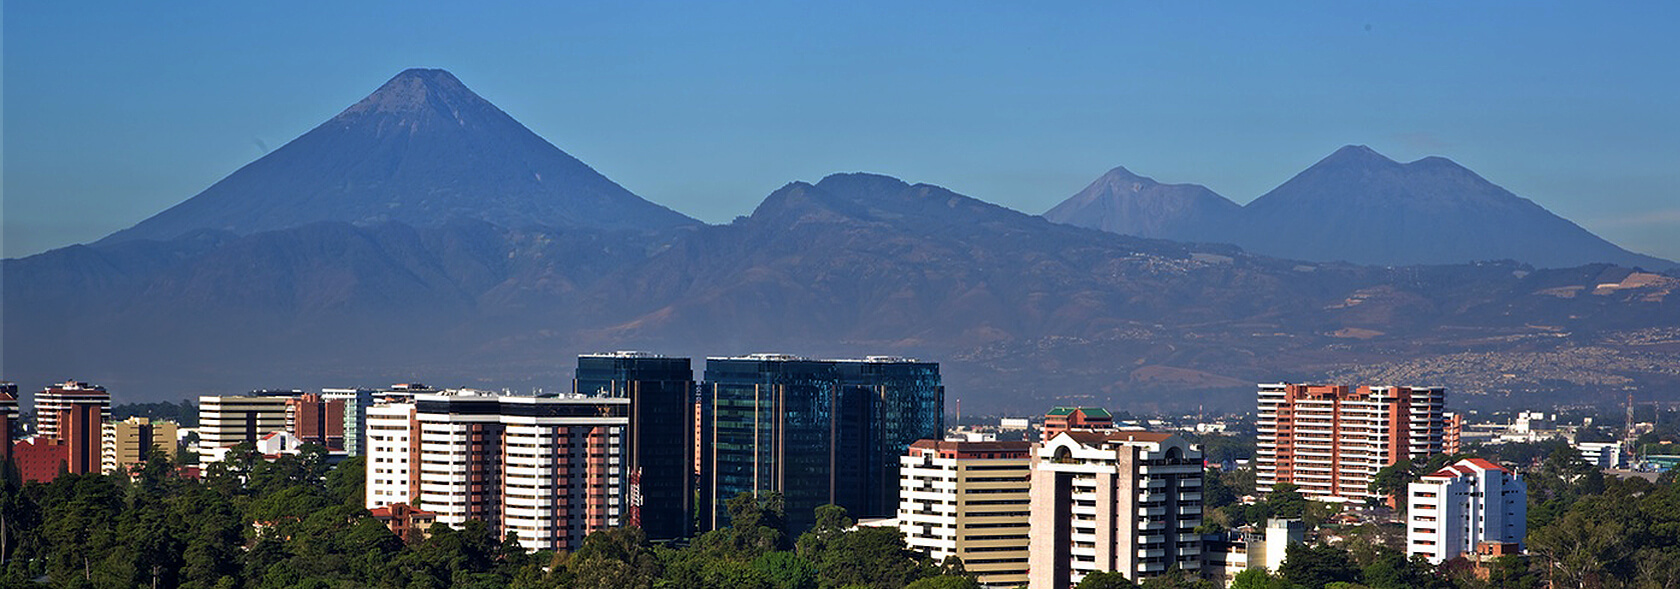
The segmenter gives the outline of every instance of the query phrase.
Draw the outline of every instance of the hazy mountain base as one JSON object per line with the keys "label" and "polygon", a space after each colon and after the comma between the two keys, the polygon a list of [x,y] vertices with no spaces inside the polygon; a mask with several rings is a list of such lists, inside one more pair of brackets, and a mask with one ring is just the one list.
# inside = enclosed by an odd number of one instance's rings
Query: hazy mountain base
{"label": "hazy mountain base", "polygon": [[[777,190],[751,217],[730,225],[647,232],[529,227],[515,230],[470,220],[430,228],[326,223],[247,236],[202,231],[173,241],[79,246],[6,263],[6,376],[32,387],[69,377],[107,384],[124,403],[274,387],[372,385],[411,380],[462,386],[569,389],[575,353],[633,348],[696,357],[777,350],[814,356],[907,355],[942,361],[949,392],[969,412],[1033,413],[1057,402],[1090,402],[1132,411],[1248,408],[1254,381],[1395,379],[1395,384],[1446,384],[1460,391],[1535,395],[1524,400],[1618,401],[1630,386],[1644,396],[1673,395],[1680,356],[1665,329],[1680,327],[1680,305],[1670,295],[1680,280],[1605,265],[1537,271],[1512,263],[1396,268],[1304,264],[1243,254],[1231,248],[1145,240],[1059,225],[932,187],[853,174]],[[1538,358],[1495,381],[1486,377],[1496,358]]]}

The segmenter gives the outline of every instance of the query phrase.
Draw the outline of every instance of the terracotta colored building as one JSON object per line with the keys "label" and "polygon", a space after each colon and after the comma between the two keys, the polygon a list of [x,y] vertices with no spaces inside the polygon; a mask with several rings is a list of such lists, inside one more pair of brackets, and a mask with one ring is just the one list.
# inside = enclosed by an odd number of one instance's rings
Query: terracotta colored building
{"label": "terracotta colored building", "polygon": [[104,387],[72,380],[51,386],[35,394],[34,402],[35,416],[35,435],[50,438],[60,437],[59,412],[74,404],[84,404],[91,403],[99,405],[101,409],[101,422],[111,421],[111,405],[110,396]]}
{"label": "terracotta colored building", "polygon": [[30,482],[51,482],[67,464],[67,446],[57,440],[40,437],[34,437],[16,442],[12,448],[12,458],[23,480]]}
{"label": "terracotta colored building", "polygon": [[1458,454],[1462,449],[1462,433],[1464,425],[1464,417],[1461,413],[1444,413],[1442,449],[1443,453],[1450,454]]}
{"label": "terracotta colored building", "polygon": [[406,542],[416,542],[429,536],[429,529],[437,520],[437,514],[416,508],[406,504],[399,503],[370,509],[371,515],[385,525],[395,534]]}
{"label": "terracotta colored building", "polygon": [[343,450],[345,445],[345,400],[341,398],[323,398],[321,394],[307,393],[286,399],[286,429],[303,443],[313,443],[321,445],[331,450]]}
{"label": "terracotta colored building", "polygon": [[1112,415],[1105,409],[1093,407],[1054,407],[1045,417],[1041,440],[1047,441],[1059,433],[1074,430],[1109,430],[1114,428]]}
{"label": "terracotta colored building", "polygon": [[1444,389],[1394,386],[1361,386],[1355,389],[1339,385],[1309,385],[1280,383],[1259,385],[1258,404],[1257,489],[1264,494],[1283,482],[1296,485],[1309,498],[1334,502],[1363,501],[1370,496],[1369,484],[1379,470],[1402,459],[1417,461],[1444,451]]}

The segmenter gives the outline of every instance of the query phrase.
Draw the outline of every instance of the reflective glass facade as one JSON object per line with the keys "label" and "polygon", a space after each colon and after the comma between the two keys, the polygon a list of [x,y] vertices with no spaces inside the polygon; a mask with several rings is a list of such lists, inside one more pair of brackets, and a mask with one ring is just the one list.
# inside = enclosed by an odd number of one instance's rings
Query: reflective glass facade
{"label": "reflective glass facade", "polygon": [[892,516],[898,504],[897,460],[916,439],[940,437],[943,427],[943,390],[937,364],[896,359],[848,360],[814,360],[779,357],[708,358],[702,394],[702,445],[701,502],[710,506],[701,525],[710,529],[728,524],[724,502],[741,492],[779,491],[784,497],[790,533],[796,535],[811,526],[814,508],[830,502],[847,508],[855,518]]}
{"label": "reflective glass facade", "polygon": [[625,505],[622,512],[629,514],[624,523],[638,523],[650,539],[660,540],[690,537],[694,518],[695,474],[693,470],[695,446],[694,396],[696,391],[690,359],[627,353],[579,356],[573,391],[585,395],[630,398],[628,441],[625,458],[635,489],[624,495],[625,501],[636,505]]}

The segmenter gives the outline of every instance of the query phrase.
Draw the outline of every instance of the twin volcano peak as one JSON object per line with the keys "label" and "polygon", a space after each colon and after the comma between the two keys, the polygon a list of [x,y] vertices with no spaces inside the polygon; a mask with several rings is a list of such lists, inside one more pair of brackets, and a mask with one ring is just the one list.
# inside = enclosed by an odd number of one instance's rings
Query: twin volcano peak
{"label": "twin volcano peak", "polygon": [[442,69],[411,69],[398,74],[370,95],[314,129],[226,177],[199,194],[132,227],[106,237],[101,244],[140,239],[167,240],[199,230],[221,230],[243,235],[322,222],[344,222],[363,225],[393,222],[419,227],[437,226],[455,219],[471,219],[511,228],[530,226],[579,227],[618,230],[655,230],[699,222],[641,198],[536,135]]}

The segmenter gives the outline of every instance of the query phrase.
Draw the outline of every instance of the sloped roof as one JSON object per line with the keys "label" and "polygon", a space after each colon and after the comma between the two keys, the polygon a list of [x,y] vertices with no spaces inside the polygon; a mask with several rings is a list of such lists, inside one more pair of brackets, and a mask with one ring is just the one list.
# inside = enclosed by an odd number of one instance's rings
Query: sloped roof
{"label": "sloped roof", "polygon": [[1081,412],[1088,417],[1106,417],[1111,418],[1112,416],[1106,409],[1095,407],[1082,407],[1074,406],[1072,407],[1054,407],[1045,415],[1050,416],[1065,416],[1073,414],[1075,412]]}

